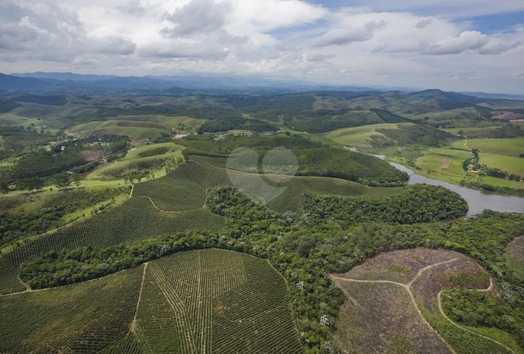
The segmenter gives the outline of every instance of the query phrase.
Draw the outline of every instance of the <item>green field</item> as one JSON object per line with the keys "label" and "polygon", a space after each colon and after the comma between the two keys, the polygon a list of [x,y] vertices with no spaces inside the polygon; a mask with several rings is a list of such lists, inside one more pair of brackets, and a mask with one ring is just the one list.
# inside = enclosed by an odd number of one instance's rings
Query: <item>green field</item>
{"label": "green field", "polygon": [[372,147],[371,141],[373,137],[379,137],[386,138],[382,133],[377,130],[382,129],[398,129],[401,125],[410,124],[408,123],[398,124],[391,123],[387,124],[378,124],[362,126],[360,127],[339,129],[331,132],[326,135],[327,138],[339,144],[359,148],[368,148]]}
{"label": "green field", "polygon": [[519,155],[524,154],[524,138],[508,138],[504,139],[471,139],[458,141],[451,145],[454,147],[464,148],[466,146],[471,149],[475,148],[479,149],[481,154],[486,153],[501,155],[511,156],[515,157],[519,157]]}
{"label": "green field", "polygon": [[[466,182],[480,183],[495,187],[505,187],[516,190],[524,189],[523,183],[489,176],[467,175],[463,168],[463,161],[472,156],[469,151],[446,148],[434,148],[426,151],[416,161],[417,173],[432,178],[440,179],[451,183],[458,184]],[[500,161],[496,164],[501,167]],[[481,162],[482,160],[482,154],[481,152]]]}
{"label": "green field", "polygon": [[303,351],[288,303],[288,294],[285,280],[266,261],[236,252],[217,250],[204,250],[181,253],[99,279],[70,286],[23,293],[0,297],[0,310],[2,314],[0,352],[64,352],[87,353],[103,352],[138,353],[200,353],[204,352],[223,353],[269,352],[280,353],[299,353]]}
{"label": "green field", "polygon": [[87,137],[93,134],[118,135],[128,136],[133,141],[139,142],[158,138],[165,134],[169,134],[169,129],[166,127],[160,124],[152,122],[143,122],[120,120],[108,120],[100,122],[96,121],[78,125],[68,130],[68,134],[81,137]]}
{"label": "green field", "polygon": [[3,320],[0,324],[0,332],[2,336],[0,343],[0,352],[13,353],[73,352],[78,353],[95,353],[126,337],[129,331],[129,326],[133,318],[139,291],[143,268],[137,268],[93,281],[66,287],[2,297],[0,297],[0,310]]}
{"label": "green field", "polygon": [[136,331],[153,353],[256,353],[301,353],[302,349],[294,323],[287,303],[288,299],[285,281],[266,261],[234,252],[218,250],[208,250],[182,253],[153,262],[148,265],[142,297],[137,318]]}
{"label": "green field", "polygon": [[91,179],[95,180],[100,179],[104,180],[111,179],[132,179],[145,180],[158,178],[166,174],[173,169],[184,160],[181,147],[172,143],[157,144],[141,146],[130,150],[124,158],[101,166],[87,176],[87,179]]}
{"label": "green field", "polygon": [[370,198],[380,198],[398,192],[401,188],[391,187],[370,187],[338,178],[271,175],[264,178],[260,175],[225,169],[224,159],[198,156],[189,156],[190,161],[177,169],[174,173],[161,179],[136,185],[134,195],[150,197],[160,209],[172,211],[180,211],[201,208],[205,203],[206,193],[208,189],[216,187],[229,186],[235,183],[254,198],[268,203],[269,208],[282,212],[289,210],[296,211],[302,210],[305,193],[352,196],[366,196]]}
{"label": "green field", "polygon": [[224,224],[223,218],[210,212],[204,208],[174,213],[166,212],[156,209],[149,199],[137,196],[121,205],[103,212],[84,221],[79,222],[50,234],[32,239],[0,257],[0,262],[6,265],[0,269],[0,293],[10,292],[10,289],[18,288],[16,277],[18,266],[24,261],[57,249],[72,249],[83,246],[104,247],[130,241],[138,240],[161,235],[194,230],[220,230]]}
{"label": "green field", "polygon": [[129,137],[133,142],[138,143],[149,141],[153,141],[164,136],[169,136],[174,133],[194,133],[204,122],[204,120],[185,116],[140,115],[134,115],[132,116],[119,116],[112,119],[101,121],[94,121],[77,125],[67,130],[67,134],[80,137],[86,137],[93,134],[120,135]]}

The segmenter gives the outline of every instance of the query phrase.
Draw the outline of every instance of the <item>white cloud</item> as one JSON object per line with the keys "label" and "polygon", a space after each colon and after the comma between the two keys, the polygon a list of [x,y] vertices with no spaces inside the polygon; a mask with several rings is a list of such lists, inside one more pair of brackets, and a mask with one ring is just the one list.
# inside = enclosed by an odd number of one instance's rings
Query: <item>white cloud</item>
{"label": "white cloud", "polygon": [[[332,10],[300,0],[72,0],[61,2],[53,0],[0,0],[0,71],[69,70],[88,72],[133,74],[137,75],[171,73],[177,71],[255,73],[280,77],[345,84],[410,86],[475,89],[480,90],[488,86],[494,90],[521,91],[522,81],[515,73],[522,73],[521,64],[524,53],[524,26],[502,33],[484,33],[463,22],[454,21],[448,16],[453,8],[457,13],[466,8],[466,1],[437,0],[389,1],[350,2],[364,7],[351,7]],[[485,6],[493,13],[496,6],[486,0],[469,0],[469,7],[474,8]],[[504,10],[518,9],[522,2],[510,0],[499,5]],[[421,8],[434,10],[438,14],[416,14]]]}

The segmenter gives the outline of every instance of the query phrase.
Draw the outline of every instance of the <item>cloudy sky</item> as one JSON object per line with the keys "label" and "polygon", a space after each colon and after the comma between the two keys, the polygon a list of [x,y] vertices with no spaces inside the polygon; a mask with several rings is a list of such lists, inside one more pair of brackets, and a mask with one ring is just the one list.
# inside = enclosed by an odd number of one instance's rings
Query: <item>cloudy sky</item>
{"label": "cloudy sky", "polygon": [[123,75],[152,75],[186,73],[209,73],[258,75],[266,77],[348,85],[375,85],[517,93],[524,94],[524,0],[245,0],[0,0],[0,72],[61,71]]}

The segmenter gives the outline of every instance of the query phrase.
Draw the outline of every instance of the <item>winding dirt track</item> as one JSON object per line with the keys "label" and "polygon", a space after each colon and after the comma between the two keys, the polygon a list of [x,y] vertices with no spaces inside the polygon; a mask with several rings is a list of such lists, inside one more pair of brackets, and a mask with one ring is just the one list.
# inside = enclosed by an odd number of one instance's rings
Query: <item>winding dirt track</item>
{"label": "winding dirt track", "polygon": [[[329,276],[334,280],[359,283],[391,284],[392,285],[399,286],[406,290],[414,307],[421,319],[425,324],[447,347],[452,354],[457,354],[453,347],[433,328],[423,315],[415,299],[412,289],[412,285],[427,271],[440,266],[458,261],[461,258],[454,258],[449,260],[436,263],[427,266],[419,270],[415,276],[407,283],[403,283],[389,280],[366,280],[356,279],[332,275]],[[438,307],[439,311],[444,318],[455,327],[459,329],[492,342],[500,346],[511,353],[515,353],[515,351],[500,342],[496,340],[464,327],[456,323],[447,316],[442,307],[441,295],[445,288],[439,292],[437,297],[438,301]],[[490,283],[488,288],[484,289],[475,289],[476,291],[483,292],[488,292],[492,290],[494,286],[493,280],[490,276]],[[350,302],[352,300],[349,295]]]}
{"label": "winding dirt track", "polygon": [[451,263],[456,261],[460,258],[453,258],[453,259],[433,264],[425,267],[419,270],[415,277],[414,277],[406,284],[398,282],[387,280],[363,280],[348,278],[332,275],[331,274],[331,278],[336,280],[353,282],[360,283],[374,283],[389,284],[399,286],[406,290],[415,309],[423,322],[428,328],[431,331],[444,343],[451,353],[457,354],[455,350],[447,342],[427,321],[423,315],[416,301],[413,293],[411,289],[412,284],[425,272],[440,265]]}

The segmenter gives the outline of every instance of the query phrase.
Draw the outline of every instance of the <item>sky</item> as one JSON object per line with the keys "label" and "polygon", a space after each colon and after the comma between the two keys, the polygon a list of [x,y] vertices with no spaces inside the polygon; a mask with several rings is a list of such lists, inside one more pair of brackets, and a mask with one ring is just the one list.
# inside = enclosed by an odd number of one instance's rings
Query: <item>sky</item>
{"label": "sky", "polygon": [[243,0],[0,0],[0,72],[11,73],[46,71],[122,75],[173,75],[183,73],[203,73],[230,74],[327,84],[362,86],[382,86],[414,88],[438,88],[446,90],[496,92],[524,94],[524,0]]}

